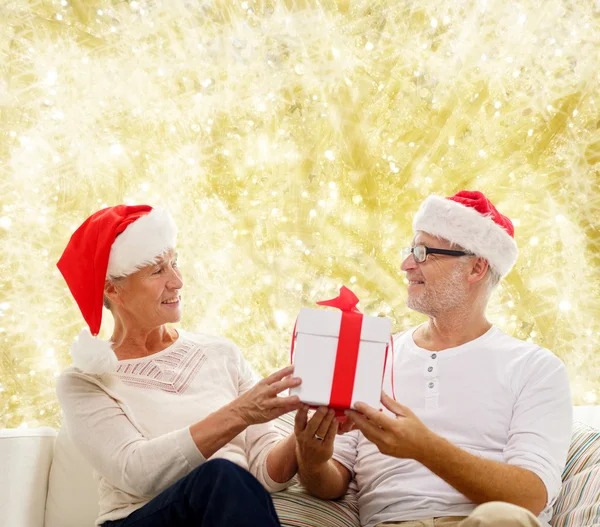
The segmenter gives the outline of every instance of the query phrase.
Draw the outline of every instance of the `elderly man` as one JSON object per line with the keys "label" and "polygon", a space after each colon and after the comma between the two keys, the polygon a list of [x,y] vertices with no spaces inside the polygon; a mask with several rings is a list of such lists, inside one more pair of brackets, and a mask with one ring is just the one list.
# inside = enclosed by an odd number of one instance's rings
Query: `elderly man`
{"label": "elderly man", "polygon": [[384,391],[391,394],[390,377],[395,381],[396,401],[382,393],[383,412],[361,404],[347,414],[357,430],[336,437],[339,428],[332,411],[321,407],[309,421],[304,407],[296,417],[297,453],[300,478],[312,494],[327,500],[343,496],[352,480],[356,481],[362,526],[416,526],[544,525],[551,519],[552,505],[559,492],[570,439],[572,417],[571,394],[564,364],[548,350],[508,335],[487,320],[486,307],[492,290],[514,265],[517,255],[513,224],[480,192],[462,191],[450,198],[428,197],[414,218],[415,238],[401,266],[409,282],[407,306],[428,316],[428,321],[395,336],[396,354],[392,376],[388,375]]}

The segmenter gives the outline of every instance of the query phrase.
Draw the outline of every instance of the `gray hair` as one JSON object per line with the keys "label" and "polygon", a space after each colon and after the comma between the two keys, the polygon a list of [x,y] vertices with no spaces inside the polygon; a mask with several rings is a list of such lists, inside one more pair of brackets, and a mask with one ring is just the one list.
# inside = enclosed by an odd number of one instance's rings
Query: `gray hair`
{"label": "gray hair", "polygon": [[[502,277],[498,271],[490,265],[488,260],[488,268],[486,272],[486,277],[488,289],[488,293],[491,294],[501,281]],[[470,258],[478,255],[475,255],[466,250],[465,248],[456,243],[449,241],[451,250],[455,250],[467,252],[468,254],[464,256],[459,257],[459,260]]]}
{"label": "gray hair", "polygon": [[489,266],[487,271],[488,283],[488,288],[491,293],[499,284],[502,278],[501,274],[493,267]]}

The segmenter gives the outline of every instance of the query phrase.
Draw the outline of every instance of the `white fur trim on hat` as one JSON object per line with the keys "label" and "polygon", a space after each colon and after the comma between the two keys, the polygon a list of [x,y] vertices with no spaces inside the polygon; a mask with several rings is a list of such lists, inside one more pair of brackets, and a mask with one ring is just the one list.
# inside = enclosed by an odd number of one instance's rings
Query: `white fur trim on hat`
{"label": "white fur trim on hat", "polygon": [[115,354],[110,343],[93,336],[87,327],[80,332],[80,333],[71,348],[72,365],[86,373],[95,374],[109,373],[117,370],[118,364],[118,359]]}
{"label": "white fur trim on hat", "polygon": [[167,250],[175,247],[177,238],[177,230],[174,220],[168,212],[160,208],[154,208],[146,215],[141,217],[127,227],[115,240],[111,248],[107,272],[107,277],[117,278],[129,275],[148,265],[152,265]]}
{"label": "white fur trim on hat", "polygon": [[422,204],[415,216],[413,222],[413,231],[422,231],[457,244],[476,255],[485,258],[489,264],[493,268],[503,277],[510,271],[517,259],[518,249],[514,239],[499,225],[489,216],[484,216],[474,209],[451,200],[437,196],[430,196]]}

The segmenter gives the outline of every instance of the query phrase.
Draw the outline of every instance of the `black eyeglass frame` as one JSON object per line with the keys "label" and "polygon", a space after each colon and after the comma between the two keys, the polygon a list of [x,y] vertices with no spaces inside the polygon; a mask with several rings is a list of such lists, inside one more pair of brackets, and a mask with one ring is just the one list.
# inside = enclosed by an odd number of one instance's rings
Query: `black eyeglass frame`
{"label": "black eyeglass frame", "polygon": [[[435,248],[431,248],[424,245],[418,245],[413,247],[403,249],[403,259],[407,258],[409,254],[413,254],[413,259],[414,257],[416,263],[422,263],[426,261],[429,254],[437,254],[451,256],[465,256],[472,255],[472,253],[461,251],[452,250]],[[422,260],[418,260],[415,255],[415,248],[423,247],[425,250],[425,255]]]}

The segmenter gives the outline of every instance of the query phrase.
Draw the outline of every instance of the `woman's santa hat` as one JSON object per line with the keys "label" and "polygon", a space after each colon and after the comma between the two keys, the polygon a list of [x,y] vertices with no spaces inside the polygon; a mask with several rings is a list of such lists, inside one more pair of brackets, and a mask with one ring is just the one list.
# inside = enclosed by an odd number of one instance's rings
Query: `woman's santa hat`
{"label": "woman's santa hat", "polygon": [[413,231],[421,231],[457,244],[469,252],[486,259],[491,267],[503,277],[507,275],[515,263],[518,255],[518,250],[514,238],[514,226],[509,218],[501,214],[487,198],[479,191],[462,191],[448,198],[436,196],[429,196],[421,205],[413,220]]}
{"label": "woman's santa hat", "polygon": [[89,328],[82,331],[71,349],[72,362],[75,367],[87,373],[97,374],[116,371],[118,360],[112,349],[112,344],[97,338],[101,325],[105,283],[107,279],[124,277],[148,265],[154,264],[161,255],[176,245],[177,231],[176,226],[170,214],[164,210],[146,205],[133,206],[119,205],[102,209],[91,216],[74,232],[57,265],[78,305]]}

